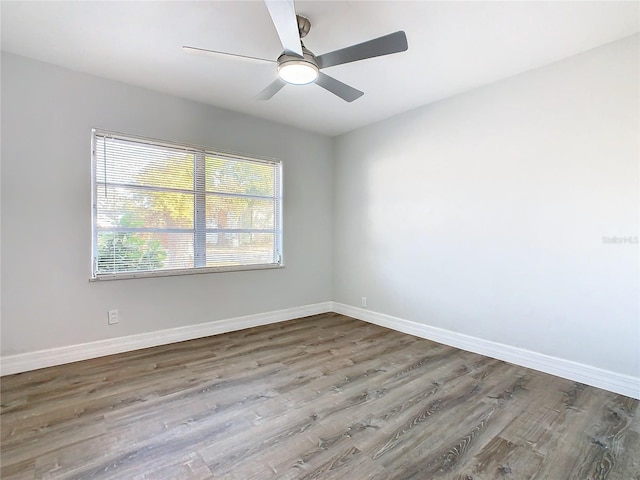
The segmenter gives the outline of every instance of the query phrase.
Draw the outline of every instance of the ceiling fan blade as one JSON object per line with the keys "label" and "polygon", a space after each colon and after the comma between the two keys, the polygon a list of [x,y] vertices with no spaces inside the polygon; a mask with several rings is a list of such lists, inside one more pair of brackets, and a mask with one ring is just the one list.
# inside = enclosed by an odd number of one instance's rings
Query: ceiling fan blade
{"label": "ceiling fan blade", "polygon": [[232,57],[236,59],[241,60],[260,62],[264,62],[275,63],[275,61],[262,58],[230,53],[188,46],[183,46],[183,51],[190,53],[206,55],[215,56],[225,56]]}
{"label": "ceiling fan blade", "polygon": [[257,100],[267,100],[271,98],[281,89],[282,89],[285,84],[285,82],[278,78],[255,96]]}
{"label": "ceiling fan blade", "polygon": [[303,56],[294,3],[293,0],[264,0],[272,19],[284,50],[287,53],[301,57]]}
{"label": "ceiling fan blade", "polygon": [[365,93],[343,83],[332,77],[321,72],[320,71],[318,77],[315,83],[346,101],[351,102],[361,97]]}
{"label": "ceiling fan blade", "polygon": [[315,57],[320,69],[374,57],[381,56],[406,51],[408,47],[406,36],[404,30],[393,33],[355,45],[323,54]]}

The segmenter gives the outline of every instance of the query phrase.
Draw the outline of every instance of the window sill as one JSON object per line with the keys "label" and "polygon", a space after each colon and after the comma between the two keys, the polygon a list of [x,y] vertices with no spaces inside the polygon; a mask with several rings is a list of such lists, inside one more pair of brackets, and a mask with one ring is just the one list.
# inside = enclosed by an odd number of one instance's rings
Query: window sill
{"label": "window sill", "polygon": [[210,267],[186,269],[181,269],[157,271],[152,271],[132,272],[116,274],[100,274],[96,277],[89,278],[89,282],[97,282],[119,280],[126,280],[140,278],[147,278],[192,275],[228,272],[251,271],[259,270],[280,269],[284,268],[284,264],[271,264],[267,265],[251,265],[241,266],[219,267]]}

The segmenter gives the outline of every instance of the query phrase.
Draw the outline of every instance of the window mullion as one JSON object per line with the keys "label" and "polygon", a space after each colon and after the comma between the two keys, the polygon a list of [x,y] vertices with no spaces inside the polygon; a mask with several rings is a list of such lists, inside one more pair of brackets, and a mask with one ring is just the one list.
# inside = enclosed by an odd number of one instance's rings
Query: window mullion
{"label": "window mullion", "polygon": [[205,157],[204,152],[196,152],[194,156],[194,189],[195,193],[194,198],[195,205],[194,212],[194,263],[196,268],[206,266],[206,191],[205,168]]}

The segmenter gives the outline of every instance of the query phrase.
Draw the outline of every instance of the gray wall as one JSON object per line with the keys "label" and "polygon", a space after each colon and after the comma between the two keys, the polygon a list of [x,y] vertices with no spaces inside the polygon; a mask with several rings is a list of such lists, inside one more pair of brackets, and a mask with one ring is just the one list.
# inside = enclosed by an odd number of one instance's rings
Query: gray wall
{"label": "gray wall", "polygon": [[[367,295],[370,310],[634,376],[640,375],[638,244],[606,245],[602,236],[638,236],[639,198],[639,36],[600,48],[332,139],[284,126],[5,54],[2,58],[2,355],[7,355],[165,329],[332,300],[355,306]],[[196,144],[283,159],[285,171],[285,269],[90,283],[90,127]],[[106,311],[118,307],[122,322],[114,328],[106,324]]]}
{"label": "gray wall", "polygon": [[[2,55],[2,313],[2,355],[7,355],[272,311],[331,300],[333,177],[333,141],[327,137],[63,69],[7,54]],[[282,159],[284,172],[284,247],[286,269],[198,275],[90,283],[90,132],[92,127]],[[121,324],[107,326],[107,309],[120,310]]]}
{"label": "gray wall", "polygon": [[357,307],[366,295],[369,310],[629,375],[640,376],[639,244],[603,244],[603,236],[637,236],[639,211],[639,39],[637,35],[559,62],[407,113],[339,137],[336,142],[334,232],[334,300]]}

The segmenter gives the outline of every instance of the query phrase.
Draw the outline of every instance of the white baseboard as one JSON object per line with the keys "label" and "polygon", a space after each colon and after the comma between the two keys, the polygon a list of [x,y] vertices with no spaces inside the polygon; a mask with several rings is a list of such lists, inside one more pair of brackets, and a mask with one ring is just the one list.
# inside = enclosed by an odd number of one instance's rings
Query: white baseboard
{"label": "white baseboard", "polygon": [[8,356],[3,356],[0,360],[0,375],[7,375],[119,353],[194,339],[299,318],[331,311],[332,302],[314,304],[258,314],[227,319],[189,326],[181,327],[74,345]]}
{"label": "white baseboard", "polygon": [[613,372],[567,360],[511,346],[473,337],[407,320],[336,302],[332,302],[332,310],[337,313],[402,332],[479,354],[568,379],[638,399],[640,399],[640,378]]}
{"label": "white baseboard", "polygon": [[568,360],[478,338],[336,302],[325,302],[304,306],[176,328],[21,354],[5,356],[0,359],[0,375],[7,375],[140,349],[194,339],[329,312],[333,312],[454,347],[561,377],[635,398],[640,400],[640,378],[608,371]]}

